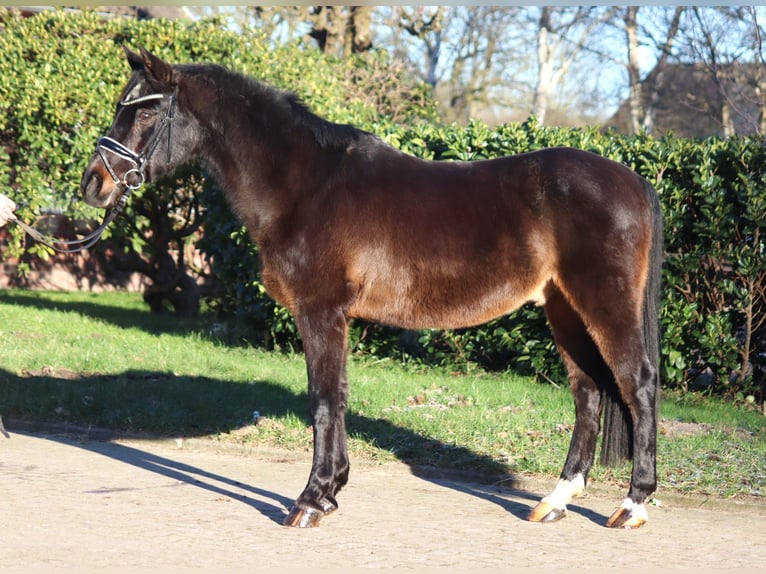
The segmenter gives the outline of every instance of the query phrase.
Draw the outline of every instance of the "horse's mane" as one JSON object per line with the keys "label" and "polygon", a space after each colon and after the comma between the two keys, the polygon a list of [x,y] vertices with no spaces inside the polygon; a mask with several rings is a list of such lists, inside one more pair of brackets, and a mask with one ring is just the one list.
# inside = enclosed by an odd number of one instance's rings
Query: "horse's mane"
{"label": "horse's mane", "polygon": [[252,104],[268,113],[277,115],[281,126],[289,129],[291,124],[296,128],[303,127],[309,130],[320,147],[326,149],[345,149],[362,137],[370,134],[351,125],[334,123],[324,119],[312,112],[300,98],[294,93],[276,88],[245,75],[215,64],[190,64],[177,66],[177,68],[187,74],[214,85],[225,92],[242,94]]}

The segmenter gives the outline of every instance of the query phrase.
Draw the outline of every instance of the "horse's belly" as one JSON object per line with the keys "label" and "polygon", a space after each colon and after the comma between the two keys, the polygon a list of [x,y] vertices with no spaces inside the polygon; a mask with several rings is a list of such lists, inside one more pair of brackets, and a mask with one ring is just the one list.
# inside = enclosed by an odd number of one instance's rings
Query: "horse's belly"
{"label": "horse's belly", "polygon": [[358,296],[349,309],[349,316],[409,329],[443,328],[448,329],[469,327],[481,324],[514,311],[526,302],[544,303],[548,278],[539,278],[534,281],[508,281],[495,285],[480,285],[468,278],[457,281],[444,280],[432,283],[421,280],[406,281],[401,278],[389,278],[388,280],[369,284],[360,288]]}

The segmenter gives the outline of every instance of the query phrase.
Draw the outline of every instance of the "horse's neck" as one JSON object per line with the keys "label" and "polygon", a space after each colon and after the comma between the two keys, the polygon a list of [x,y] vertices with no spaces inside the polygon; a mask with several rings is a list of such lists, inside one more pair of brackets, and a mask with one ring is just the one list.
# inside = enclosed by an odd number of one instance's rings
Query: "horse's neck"
{"label": "horse's neck", "polygon": [[[294,174],[312,173],[307,164],[321,161],[321,150],[307,139],[295,138],[293,134],[259,133],[260,120],[246,117],[236,121],[221,122],[215,115],[216,110],[208,110],[209,118],[199,118],[211,134],[203,148],[203,160],[207,168],[222,189],[233,210],[246,226],[257,242],[284,213],[291,210],[295,202],[310,187],[311,182],[302,180]],[[225,110],[216,113],[229,113]]]}

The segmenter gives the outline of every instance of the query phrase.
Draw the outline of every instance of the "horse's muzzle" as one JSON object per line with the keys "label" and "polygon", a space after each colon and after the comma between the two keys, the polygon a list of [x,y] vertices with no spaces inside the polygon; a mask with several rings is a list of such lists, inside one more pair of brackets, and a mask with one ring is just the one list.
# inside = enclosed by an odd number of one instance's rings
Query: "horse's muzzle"
{"label": "horse's muzzle", "polygon": [[106,209],[114,207],[122,193],[118,186],[112,184],[111,178],[101,170],[96,167],[90,167],[85,173],[81,182],[81,193],[84,200],[89,206]]}

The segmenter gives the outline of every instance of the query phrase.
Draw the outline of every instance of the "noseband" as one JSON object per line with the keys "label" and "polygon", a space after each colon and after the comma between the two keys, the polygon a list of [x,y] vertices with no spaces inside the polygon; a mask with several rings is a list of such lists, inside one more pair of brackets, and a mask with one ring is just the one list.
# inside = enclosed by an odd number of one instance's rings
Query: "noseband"
{"label": "noseband", "polygon": [[[125,107],[139,104],[147,101],[171,98],[165,116],[142,152],[135,152],[107,135],[97,140],[96,151],[116,184],[122,187],[123,191],[115,206],[107,212],[101,225],[83,238],[72,240],[62,240],[44,235],[34,228],[16,218],[12,220],[35,240],[60,253],[75,253],[91,247],[98,241],[109,224],[123,211],[131,193],[141,187],[146,182],[145,170],[148,162],[154,153],[165,131],[168,131],[168,162],[171,156],[172,126],[175,115],[175,108],[178,90],[177,85],[172,94],[151,94],[131,100],[123,99],[119,104]],[[133,167],[125,172],[122,179],[118,177],[105,152],[108,152],[131,163]],[[136,179],[132,184],[128,179]]]}

